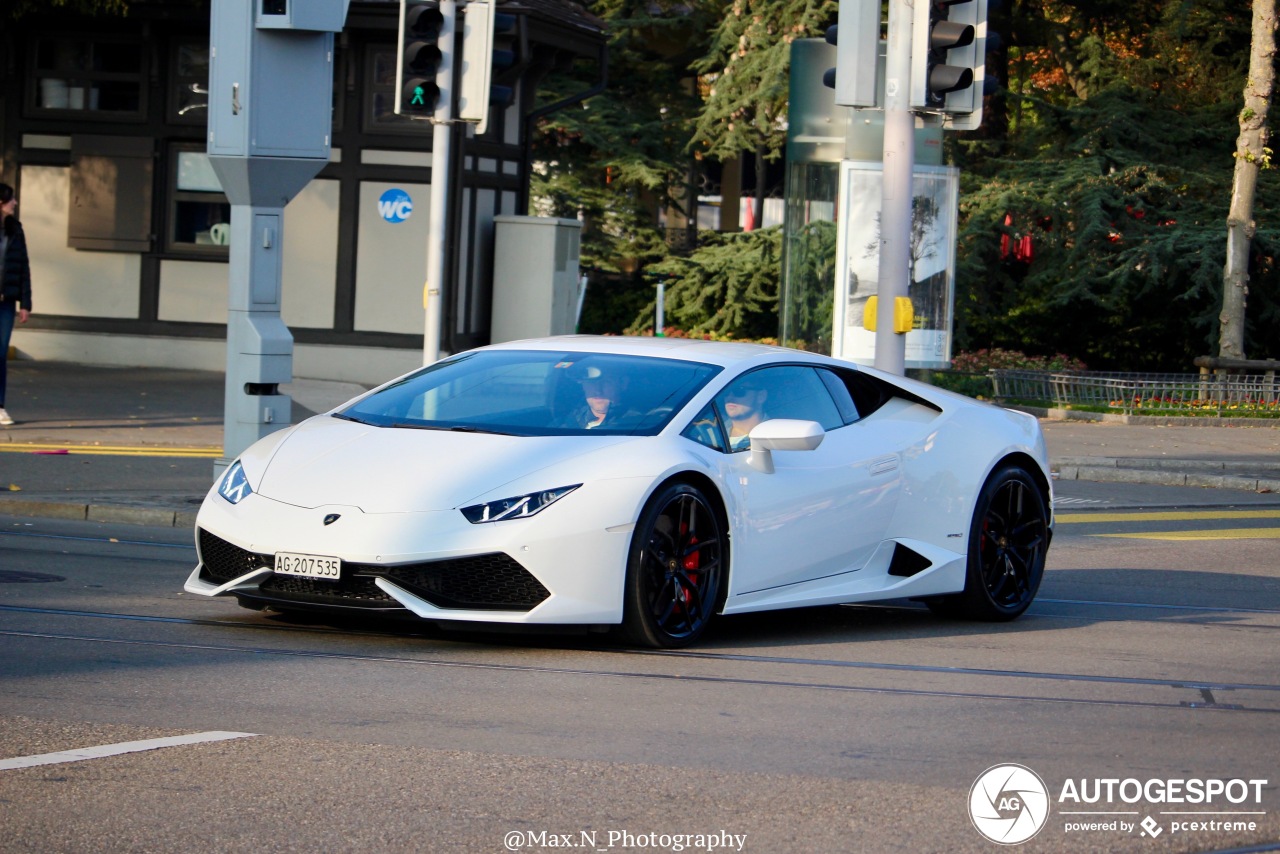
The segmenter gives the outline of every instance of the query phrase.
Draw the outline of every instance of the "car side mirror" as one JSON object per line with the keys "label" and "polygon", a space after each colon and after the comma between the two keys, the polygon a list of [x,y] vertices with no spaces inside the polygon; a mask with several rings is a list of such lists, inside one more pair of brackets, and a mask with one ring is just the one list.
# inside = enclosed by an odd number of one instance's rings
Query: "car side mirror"
{"label": "car side mirror", "polygon": [[747,464],[763,473],[771,474],[775,471],[771,452],[780,450],[789,451],[811,451],[820,446],[826,433],[819,423],[814,421],[790,419],[770,419],[759,424],[749,432],[750,452],[747,459]]}

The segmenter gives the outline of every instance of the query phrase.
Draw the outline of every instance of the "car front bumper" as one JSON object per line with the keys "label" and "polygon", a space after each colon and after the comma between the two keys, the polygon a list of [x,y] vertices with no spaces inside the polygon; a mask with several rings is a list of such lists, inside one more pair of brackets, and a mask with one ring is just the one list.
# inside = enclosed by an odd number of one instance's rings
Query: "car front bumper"
{"label": "car front bumper", "polygon": [[[254,494],[233,506],[214,493],[207,497],[197,519],[196,540],[200,561],[183,588],[188,592],[208,596],[235,595],[247,604],[289,609],[414,615],[427,620],[527,624],[620,624],[626,561],[644,486],[630,478],[588,484],[531,518],[471,525],[458,510],[369,514],[350,506],[297,507]],[[288,552],[341,558],[341,576],[333,581],[274,573],[275,553]]]}

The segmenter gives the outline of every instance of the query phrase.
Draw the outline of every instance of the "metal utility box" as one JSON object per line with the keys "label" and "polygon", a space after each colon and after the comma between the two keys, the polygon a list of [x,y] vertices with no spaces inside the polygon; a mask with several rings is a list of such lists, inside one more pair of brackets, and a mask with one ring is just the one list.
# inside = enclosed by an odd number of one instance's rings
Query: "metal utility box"
{"label": "metal utility box", "polygon": [[495,221],[493,286],[493,303],[491,319],[491,342],[496,343],[524,338],[574,333],[576,327],[579,296],[579,267],[581,224],[578,220],[522,216],[496,216]]}
{"label": "metal utility box", "polygon": [[[240,2],[214,2],[211,15],[210,102],[208,154],[226,156],[260,156],[329,159],[332,118],[333,32],[290,25],[290,14],[263,14],[262,5],[248,15]],[[283,9],[304,8],[295,0]],[[229,109],[213,109],[218,104],[227,104]],[[345,17],[345,4],[338,7]],[[274,9],[266,0],[259,2]]]}
{"label": "metal utility box", "polygon": [[293,336],[281,318],[283,208],[329,162],[332,110],[334,33],[343,29],[348,0],[214,0],[211,8],[208,142],[209,162],[232,206],[228,271],[227,374],[225,393],[224,456],[215,463],[216,475],[245,448],[290,422],[291,400],[278,387],[292,379]]}
{"label": "metal utility box", "polygon": [[289,29],[322,32],[341,32],[344,28],[349,0],[256,0],[256,26],[263,29]]}

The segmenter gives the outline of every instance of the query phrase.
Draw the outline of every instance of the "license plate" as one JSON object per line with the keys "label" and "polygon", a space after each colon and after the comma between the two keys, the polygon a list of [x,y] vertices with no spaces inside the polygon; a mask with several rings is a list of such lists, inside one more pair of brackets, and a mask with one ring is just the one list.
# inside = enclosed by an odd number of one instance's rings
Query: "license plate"
{"label": "license plate", "polygon": [[336,557],[283,552],[275,554],[274,572],[283,574],[330,580],[339,580],[341,571],[341,559]]}

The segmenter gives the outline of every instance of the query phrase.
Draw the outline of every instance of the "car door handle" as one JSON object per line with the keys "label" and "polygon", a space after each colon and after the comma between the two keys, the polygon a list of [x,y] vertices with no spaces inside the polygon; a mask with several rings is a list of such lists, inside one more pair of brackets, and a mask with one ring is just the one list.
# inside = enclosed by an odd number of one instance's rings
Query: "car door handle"
{"label": "car door handle", "polygon": [[898,457],[893,455],[873,460],[869,466],[869,471],[871,476],[875,476],[885,474],[897,470],[898,466]]}

